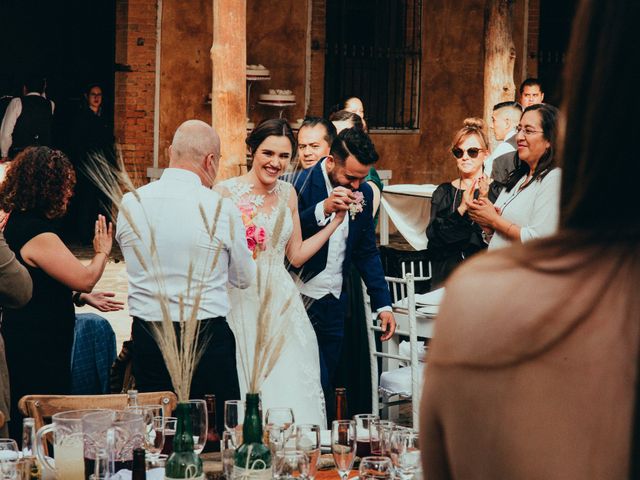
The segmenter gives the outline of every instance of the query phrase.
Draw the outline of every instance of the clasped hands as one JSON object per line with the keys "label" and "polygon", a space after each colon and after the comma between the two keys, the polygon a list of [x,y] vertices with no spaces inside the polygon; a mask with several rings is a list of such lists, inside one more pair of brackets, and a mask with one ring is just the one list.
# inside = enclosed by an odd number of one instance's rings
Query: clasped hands
{"label": "clasped hands", "polygon": [[356,202],[356,199],[353,191],[344,187],[339,186],[334,188],[328,197],[323,203],[323,207],[325,216],[329,216],[335,212],[337,217],[343,218],[349,209],[349,205]]}
{"label": "clasped hands", "polygon": [[[467,212],[472,221],[480,225],[485,232],[492,233],[495,229],[496,222],[500,217],[500,211],[487,197],[489,188],[488,179],[484,176],[479,179],[474,180],[472,187],[463,191],[461,204],[458,208],[458,211],[462,217]],[[474,195],[476,188],[480,191],[479,199],[475,199]]]}

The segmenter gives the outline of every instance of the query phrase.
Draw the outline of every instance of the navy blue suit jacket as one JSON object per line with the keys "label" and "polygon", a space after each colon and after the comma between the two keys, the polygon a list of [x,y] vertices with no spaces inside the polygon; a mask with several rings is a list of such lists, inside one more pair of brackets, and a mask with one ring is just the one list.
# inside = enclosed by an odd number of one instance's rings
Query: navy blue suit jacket
{"label": "navy blue suit jacket", "polygon": [[[375,240],[375,232],[372,213],[373,203],[373,193],[371,187],[364,182],[359,189],[364,195],[365,203],[363,211],[355,216],[353,221],[347,212],[349,227],[344,263],[342,267],[343,281],[353,262],[363,278],[374,311],[381,307],[391,305],[391,300]],[[303,171],[294,179],[293,183],[298,195],[298,206],[303,240],[319,232],[322,227],[318,226],[315,214],[316,205],[328,197],[327,188],[319,161],[314,167]],[[301,269],[291,268],[306,282],[325,269],[328,255],[328,241],[313,257],[309,259]]]}

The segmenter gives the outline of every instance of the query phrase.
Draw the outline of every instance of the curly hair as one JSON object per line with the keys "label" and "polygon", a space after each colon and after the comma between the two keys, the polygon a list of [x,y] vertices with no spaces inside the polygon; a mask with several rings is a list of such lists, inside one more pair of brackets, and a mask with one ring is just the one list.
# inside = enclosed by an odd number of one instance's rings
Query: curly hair
{"label": "curly hair", "polygon": [[75,185],[76,175],[71,163],[63,152],[45,147],[29,147],[22,152],[11,162],[4,182],[0,187],[0,208],[6,211],[36,212],[50,219],[62,217],[66,212],[67,204],[66,198]]}

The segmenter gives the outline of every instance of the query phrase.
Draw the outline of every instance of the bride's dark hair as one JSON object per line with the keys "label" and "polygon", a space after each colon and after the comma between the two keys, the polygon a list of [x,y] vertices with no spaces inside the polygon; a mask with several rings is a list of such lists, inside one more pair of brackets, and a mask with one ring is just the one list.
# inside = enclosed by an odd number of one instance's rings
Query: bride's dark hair
{"label": "bride's dark hair", "polygon": [[268,136],[284,136],[290,141],[292,148],[292,153],[291,160],[295,159],[297,152],[297,144],[291,128],[287,121],[284,119],[267,119],[259,123],[254,130],[250,133],[245,142],[249,148],[252,158],[259,147]]}

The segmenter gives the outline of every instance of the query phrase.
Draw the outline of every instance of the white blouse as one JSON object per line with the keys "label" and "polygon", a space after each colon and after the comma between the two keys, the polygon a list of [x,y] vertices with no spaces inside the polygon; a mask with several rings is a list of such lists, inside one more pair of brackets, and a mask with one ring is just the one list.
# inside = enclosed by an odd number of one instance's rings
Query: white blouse
{"label": "white blouse", "polygon": [[[526,176],[522,177],[510,192],[502,191],[495,203],[496,207],[500,209],[502,218],[520,227],[520,238],[523,243],[531,240],[552,235],[556,232],[558,226],[560,201],[561,173],[560,168],[555,168],[548,173],[542,181],[535,180],[525,188],[520,191],[520,186],[525,182]],[[507,246],[511,244],[510,240],[496,230],[488,246],[490,250]]]}

